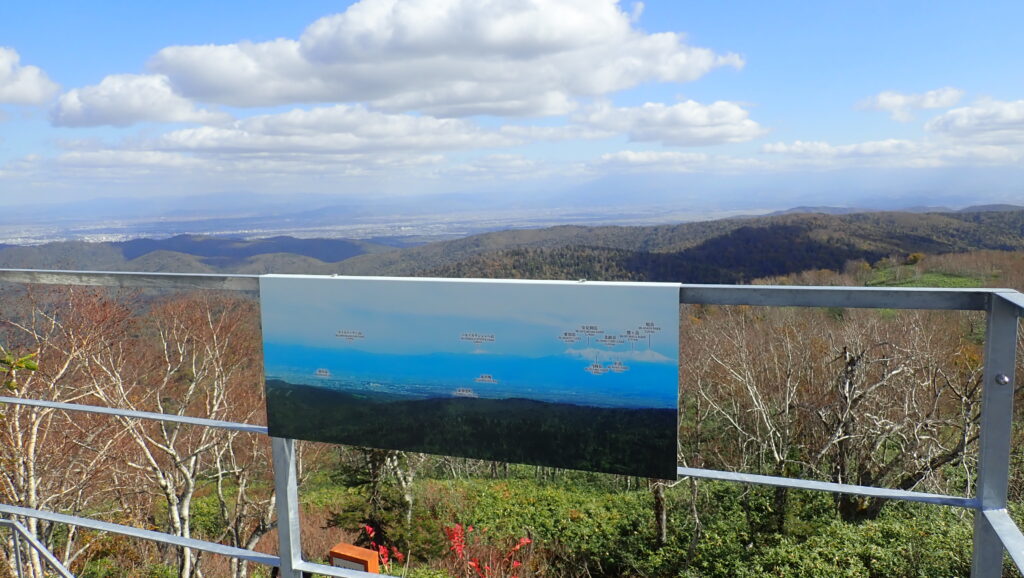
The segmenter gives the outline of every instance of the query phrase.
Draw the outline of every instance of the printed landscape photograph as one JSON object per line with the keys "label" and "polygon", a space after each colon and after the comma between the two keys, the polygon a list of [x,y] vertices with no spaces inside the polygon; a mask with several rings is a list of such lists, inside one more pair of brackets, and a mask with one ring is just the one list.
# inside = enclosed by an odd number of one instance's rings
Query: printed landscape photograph
{"label": "printed landscape photograph", "polygon": [[678,284],[650,283],[545,282],[268,275],[260,278],[261,308],[268,421],[271,436],[667,479],[676,476],[679,353]]}

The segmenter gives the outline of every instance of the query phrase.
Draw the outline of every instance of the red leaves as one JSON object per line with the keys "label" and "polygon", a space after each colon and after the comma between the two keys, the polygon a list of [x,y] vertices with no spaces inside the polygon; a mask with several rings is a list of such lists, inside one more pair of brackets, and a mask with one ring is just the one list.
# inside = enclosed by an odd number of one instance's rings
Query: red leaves
{"label": "red leaves", "polygon": [[380,560],[381,565],[387,567],[392,558],[400,564],[404,563],[405,559],[405,555],[399,551],[397,547],[391,545],[390,549],[385,544],[379,544],[375,541],[376,531],[371,525],[364,524],[362,528],[370,540],[370,545],[371,549],[376,550]]}
{"label": "red leaves", "polygon": [[[458,559],[462,561],[465,557],[466,537],[466,531],[460,523],[452,527],[445,527],[444,530],[450,545],[450,551],[454,551]],[[467,531],[472,533],[473,529],[470,525]]]}
{"label": "red leaves", "polygon": [[450,546],[449,551],[454,553],[456,565],[454,569],[462,578],[496,578],[509,576],[515,578],[513,571],[523,566],[523,562],[516,559],[523,547],[532,543],[531,538],[521,537],[503,556],[493,547],[473,539],[474,526],[465,526],[459,524],[443,528]]}

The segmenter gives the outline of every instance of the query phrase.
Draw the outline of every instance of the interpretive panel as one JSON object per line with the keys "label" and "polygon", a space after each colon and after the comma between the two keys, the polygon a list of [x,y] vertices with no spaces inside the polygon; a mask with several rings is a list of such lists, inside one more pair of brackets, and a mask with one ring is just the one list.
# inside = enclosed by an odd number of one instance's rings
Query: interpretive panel
{"label": "interpretive panel", "polygon": [[678,386],[678,285],[664,284],[365,278],[268,275],[260,279],[269,432],[271,436],[661,478],[676,478]]}

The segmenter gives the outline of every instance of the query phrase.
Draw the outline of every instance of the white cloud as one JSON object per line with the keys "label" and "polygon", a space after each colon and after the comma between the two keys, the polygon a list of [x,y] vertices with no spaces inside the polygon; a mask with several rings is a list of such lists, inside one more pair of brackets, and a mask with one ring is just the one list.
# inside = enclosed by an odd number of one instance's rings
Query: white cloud
{"label": "white cloud", "polygon": [[427,151],[508,146],[521,142],[491,131],[486,131],[467,121],[406,114],[389,114],[368,110],[362,106],[335,105],[307,110],[296,109],[285,113],[252,117],[219,127],[206,126],[174,131],[166,134],[149,145],[155,149],[224,153],[358,153],[370,151]]}
{"label": "white cloud", "polygon": [[29,175],[35,173],[43,162],[43,158],[35,154],[30,154],[19,158],[12,159],[1,165],[0,166],[0,178],[8,178]]}
{"label": "white cloud", "polygon": [[748,112],[735,103],[719,101],[707,106],[691,100],[671,105],[656,103],[647,103],[639,107],[614,108],[606,104],[600,105],[593,111],[581,117],[580,121],[600,129],[624,133],[633,141],[656,142],[671,146],[690,146],[745,142],[763,135],[766,131],[757,122],[750,120]]}
{"label": "white cloud", "polygon": [[168,76],[175,90],[186,97],[236,106],[258,106],[305,102],[367,102],[385,111],[415,110],[437,116],[500,115],[556,115],[573,111],[577,97],[603,95],[650,81],[689,82],[720,66],[742,67],[744,61],[735,54],[719,55],[708,49],[688,46],[677,33],[647,34],[634,27],[630,16],[612,0],[362,0],[340,14],[324,17],[309,26],[299,40],[283,39],[262,43],[167,47],[150,60],[150,69]]}
{"label": "white cloud", "polygon": [[270,184],[269,179],[284,184],[301,182],[307,185],[325,180],[358,177],[390,178],[400,176],[432,174],[435,166],[444,160],[442,156],[429,154],[379,153],[365,154],[280,152],[248,154],[198,154],[186,151],[133,150],[111,148],[101,148],[94,150],[74,150],[65,152],[33,170],[37,175],[42,171],[68,178],[87,179],[98,182],[109,180],[123,183],[134,178],[141,184],[158,179],[161,185],[177,182],[220,183],[235,182],[253,184],[253,179],[261,179],[258,186]]}
{"label": "white cloud", "polygon": [[852,168],[919,168],[957,166],[1011,166],[1021,163],[1024,157],[1021,150],[1003,146],[980,144],[960,144],[941,141],[889,139],[849,144],[837,145],[822,141],[802,141],[769,143],[760,147],[764,157],[749,157],[663,150],[624,150],[602,155],[589,165],[593,171],[607,173],[703,173],[726,174],[845,169]]}
{"label": "white cloud", "polygon": [[913,111],[919,109],[925,109],[948,108],[956,105],[963,96],[964,91],[951,87],[945,87],[919,94],[907,94],[891,91],[884,91],[874,96],[862,103],[862,107],[889,112],[893,119],[902,122],[908,122],[913,120]]}
{"label": "white cloud", "polygon": [[41,69],[35,66],[20,65],[20,56],[17,51],[11,48],[0,46],[0,104],[41,105],[54,96],[59,88]]}
{"label": "white cloud", "polygon": [[97,126],[104,125],[125,126],[144,121],[205,123],[222,122],[230,118],[226,114],[199,109],[187,99],[174,93],[166,76],[160,75],[140,75],[122,74],[107,76],[97,85],[72,90],[60,96],[51,116],[53,124],[60,126]]}
{"label": "white cloud", "polygon": [[1010,101],[983,100],[970,106],[953,109],[929,121],[925,126],[926,130],[949,137],[975,140],[988,143],[1024,143],[1024,100]]}
{"label": "white cloud", "polygon": [[677,170],[692,170],[705,165],[710,157],[704,153],[688,153],[672,151],[633,151],[627,150],[605,154],[600,157],[600,162],[604,164],[665,167],[670,166],[677,167]]}
{"label": "white cloud", "polygon": [[617,135],[612,131],[576,125],[552,126],[518,125],[505,125],[500,128],[500,133],[511,138],[530,142],[543,141],[581,140],[606,139]]}
{"label": "white cloud", "polygon": [[1006,147],[986,145],[961,145],[945,142],[889,139],[842,145],[834,145],[821,141],[795,141],[791,143],[771,143],[763,146],[761,151],[781,157],[779,168],[813,167],[820,168],[839,168],[859,166],[884,167],[932,167],[956,165],[988,165],[1011,164],[1018,162],[1021,158],[1020,152]]}
{"label": "white cloud", "polygon": [[58,164],[69,167],[98,168],[147,167],[156,168],[193,168],[200,167],[206,164],[203,160],[179,154],[157,151],[140,151],[103,149],[92,151],[72,151],[61,154],[57,158]]}
{"label": "white cloud", "polygon": [[604,171],[635,172],[733,172],[751,170],[761,170],[769,168],[769,164],[757,159],[675,151],[639,151],[626,150],[602,155],[593,166]]}
{"label": "white cloud", "polygon": [[888,156],[911,153],[919,150],[920,146],[916,141],[893,139],[874,141],[845,145],[834,145],[821,141],[795,141],[790,144],[780,142],[767,144],[762,147],[763,152],[778,154],[785,154],[804,157],[817,157],[822,158]]}
{"label": "white cloud", "polygon": [[508,154],[495,154],[442,168],[439,174],[441,176],[465,180],[484,181],[492,181],[498,179],[505,181],[539,177],[540,173],[548,171],[550,167],[520,155]]}

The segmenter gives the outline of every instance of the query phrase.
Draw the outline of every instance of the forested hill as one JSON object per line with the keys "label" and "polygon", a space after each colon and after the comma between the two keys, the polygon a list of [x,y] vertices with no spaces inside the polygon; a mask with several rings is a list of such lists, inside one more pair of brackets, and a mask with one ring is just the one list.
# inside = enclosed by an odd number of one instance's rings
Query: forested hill
{"label": "forested hill", "polygon": [[192,235],[179,235],[165,239],[137,239],[121,242],[94,243],[79,241],[56,242],[35,246],[0,246],[0,267],[19,268],[153,271],[210,273],[219,272],[250,273],[255,274],[272,272],[325,274],[336,272],[336,263],[358,255],[392,249],[363,241],[339,239],[301,239],[285,236],[250,240]]}
{"label": "forested hill", "polygon": [[340,272],[350,274],[419,275],[465,277],[498,277],[620,279],[717,283],[729,283],[817,268],[839,269],[849,260],[862,259],[872,262],[891,255],[905,255],[916,252],[935,254],[983,249],[1024,250],[1024,211],[914,214],[910,213],[866,213],[843,215],[803,214],[744,219],[734,219],[651,227],[557,227],[543,230],[505,231],[387,253],[360,256],[340,263]]}
{"label": "forested hill", "polygon": [[1024,250],[1024,210],[934,213],[787,214],[646,227],[595,227],[563,226],[544,229],[503,231],[402,249],[389,248],[357,241],[280,237],[250,241],[183,236],[162,240],[143,239],[119,243],[63,242],[31,247],[0,247],[0,267],[195,272],[352,274],[357,275],[499,277],[617,279],[729,283],[817,268],[839,269],[850,260],[861,259],[873,262],[884,257],[918,252],[933,254],[985,249]]}

